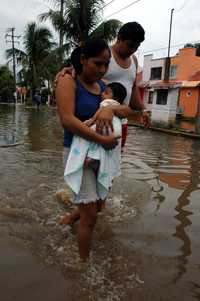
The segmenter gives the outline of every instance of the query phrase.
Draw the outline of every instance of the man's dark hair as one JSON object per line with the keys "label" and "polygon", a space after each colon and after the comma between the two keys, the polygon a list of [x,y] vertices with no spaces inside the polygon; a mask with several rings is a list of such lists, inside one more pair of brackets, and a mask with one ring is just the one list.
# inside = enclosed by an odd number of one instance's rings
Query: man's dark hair
{"label": "man's dark hair", "polygon": [[121,104],[122,104],[124,100],[127,95],[127,93],[126,89],[121,83],[117,82],[113,82],[106,85],[112,90],[113,94],[113,98]]}
{"label": "man's dark hair", "polygon": [[120,29],[118,33],[118,37],[122,40],[132,40],[132,41],[140,43],[144,41],[145,37],[145,32],[143,28],[139,23],[135,22],[129,22],[125,24],[120,28]]}
{"label": "man's dark hair", "polygon": [[85,42],[83,46],[80,46],[74,49],[71,54],[71,62],[77,74],[79,74],[82,72],[81,55],[83,55],[86,59],[100,55],[103,51],[107,49],[110,53],[110,49],[106,41],[102,39],[90,39]]}

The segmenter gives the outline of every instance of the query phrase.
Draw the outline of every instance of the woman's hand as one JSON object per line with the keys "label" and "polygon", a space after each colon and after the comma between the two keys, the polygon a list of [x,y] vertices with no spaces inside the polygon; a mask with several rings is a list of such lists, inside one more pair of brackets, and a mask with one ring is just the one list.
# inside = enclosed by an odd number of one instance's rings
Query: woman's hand
{"label": "woman's hand", "polygon": [[119,143],[118,138],[120,138],[120,136],[117,137],[113,135],[108,135],[110,136],[102,136],[102,138],[101,145],[102,145],[104,149],[109,150],[110,150],[116,147],[118,144]]}
{"label": "woman's hand", "polygon": [[98,109],[98,110],[92,118],[91,117],[90,125],[95,124],[96,124],[96,131],[101,134],[106,131],[107,135],[110,131],[110,129],[113,133],[113,127],[112,123],[113,115],[114,115],[113,111],[111,107],[105,107]]}

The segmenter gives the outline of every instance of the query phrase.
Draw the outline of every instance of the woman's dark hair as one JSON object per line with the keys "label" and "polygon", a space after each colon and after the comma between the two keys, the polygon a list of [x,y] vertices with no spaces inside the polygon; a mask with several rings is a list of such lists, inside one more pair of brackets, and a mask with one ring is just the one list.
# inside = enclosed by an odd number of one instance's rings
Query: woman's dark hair
{"label": "woman's dark hair", "polygon": [[71,56],[71,61],[73,68],[74,68],[77,75],[81,73],[82,71],[82,65],[80,61],[82,52],[82,46],[81,48],[80,46],[76,48],[72,51]]}
{"label": "woman's dark hair", "polygon": [[140,43],[144,41],[145,37],[145,32],[143,28],[139,23],[135,22],[129,22],[125,24],[120,28],[120,29],[118,33],[118,38],[119,36],[121,40],[132,40],[132,41]]}
{"label": "woman's dark hair", "polygon": [[126,89],[121,83],[117,82],[113,82],[106,85],[112,90],[113,94],[113,98],[121,104],[122,104],[124,100],[127,95],[127,93]]}
{"label": "woman's dark hair", "polygon": [[80,46],[73,50],[72,54],[71,55],[71,61],[74,68],[77,74],[80,74],[82,71],[82,65],[80,61],[81,59],[81,55],[83,55],[83,57],[87,59],[90,58],[95,57],[99,55],[105,50],[107,49],[110,53],[110,49],[107,43],[102,39],[91,39],[85,42],[84,46]]}
{"label": "woman's dark hair", "polygon": [[110,53],[110,49],[106,41],[102,39],[91,39],[87,41],[86,42],[82,49],[82,53],[83,55],[86,59],[98,56],[99,55],[105,50],[107,49]]}

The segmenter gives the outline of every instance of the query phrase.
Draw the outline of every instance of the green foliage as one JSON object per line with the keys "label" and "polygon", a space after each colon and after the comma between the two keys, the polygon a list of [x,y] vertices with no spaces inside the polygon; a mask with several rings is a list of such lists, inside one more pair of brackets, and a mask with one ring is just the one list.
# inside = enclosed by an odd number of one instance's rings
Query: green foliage
{"label": "green foliage", "polygon": [[[28,24],[25,30],[24,37],[23,36],[24,51],[17,49],[15,51],[17,62],[22,67],[19,73],[22,83],[30,87],[32,96],[36,88],[40,88],[43,84],[44,80],[52,81],[54,77],[58,70],[57,68],[59,55],[55,48],[56,44],[52,40],[53,37],[51,32],[46,27],[38,25],[34,22]],[[12,57],[12,49],[8,49],[6,52],[8,59]]]}
{"label": "green foliage", "polygon": [[118,20],[113,19],[111,20],[105,21],[100,24],[91,34],[91,38],[92,37],[102,38],[109,42],[113,40],[117,35],[119,29],[122,25],[122,23]]}
{"label": "green foliage", "polygon": [[158,128],[167,128],[168,125],[166,125],[168,124],[162,121],[152,121],[152,126]]}
{"label": "green foliage", "polygon": [[[116,37],[118,29],[121,25],[121,22],[117,20],[110,20],[102,22],[102,17],[103,5],[105,4],[103,0],[69,0],[65,2],[63,17],[60,12],[56,6],[56,10],[51,9],[46,13],[39,16],[42,21],[49,19],[57,32],[62,32],[65,37],[66,41],[71,43],[71,48],[73,48],[90,37],[103,38],[108,41],[112,41]],[[58,1],[54,0],[56,5]]]}
{"label": "green foliage", "polygon": [[162,121],[152,121],[152,126],[156,128],[159,128],[172,130],[176,130],[178,129],[176,125],[173,121],[166,122]]}
{"label": "green foliage", "polygon": [[[121,25],[121,22],[117,20],[110,20],[102,22],[102,14],[104,2],[103,0],[63,0],[64,5],[63,14],[60,11],[60,0],[53,0],[55,9],[51,9],[47,12],[39,16],[41,21],[49,19],[54,27],[60,34],[60,46],[58,47],[53,41],[53,36],[49,29],[44,26],[39,25],[34,22],[27,24],[23,38],[24,49],[15,49],[15,54],[17,61],[18,68],[21,68],[18,74],[18,84],[30,88],[30,95],[33,96],[35,90],[42,87],[46,80],[50,86],[54,79],[58,71],[63,66],[63,62],[69,63],[68,59],[63,55],[68,55],[73,48],[90,37],[103,38],[110,42],[116,37],[118,29]],[[12,59],[13,53],[13,49],[7,49],[6,54],[8,59]]]}
{"label": "green foliage", "polygon": [[97,27],[101,20],[101,13],[104,2],[105,1],[99,0],[70,0],[72,1],[68,1],[68,5],[65,11],[65,16],[64,14],[66,28],[65,26],[65,35],[67,39],[69,39],[78,44],[78,43],[87,40],[93,30]]}
{"label": "green foliage", "polygon": [[11,101],[15,98],[13,96],[14,88],[14,80],[13,76],[11,72],[7,66],[0,66],[0,102],[6,102]]}

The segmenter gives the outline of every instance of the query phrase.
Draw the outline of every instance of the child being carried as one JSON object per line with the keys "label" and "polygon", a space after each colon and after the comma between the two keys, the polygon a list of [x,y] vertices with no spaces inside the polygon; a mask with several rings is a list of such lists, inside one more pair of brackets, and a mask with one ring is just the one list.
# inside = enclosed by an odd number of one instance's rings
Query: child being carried
{"label": "child being carried", "polygon": [[[121,162],[121,138],[119,138],[119,143],[114,149],[110,150],[105,150],[101,145],[87,140],[79,136],[74,135],[70,149],[64,173],[64,178],[66,182],[75,194],[79,193],[81,187],[83,172],[83,168],[90,168],[94,169],[97,176],[98,194],[99,199],[104,200],[106,197],[109,190],[113,183],[113,179],[121,174],[120,164]],[[126,90],[122,84],[115,82],[107,85],[106,89],[102,94],[102,98],[101,107],[117,105],[121,104],[126,96]],[[113,116],[113,134],[117,137],[121,137],[122,123],[120,118]],[[96,131],[96,125],[92,125],[91,128]],[[102,134],[109,135],[106,131]],[[90,123],[90,119],[86,123]]]}
{"label": "child being carried", "polygon": [[[104,107],[122,104],[127,94],[126,89],[121,83],[115,82],[114,82],[107,84],[105,91],[101,94],[102,101],[100,105],[100,107]],[[121,121],[118,117],[114,116],[113,119],[113,132],[110,132],[111,130],[109,132],[105,129],[104,129],[102,134],[105,135],[113,134],[117,137],[121,137],[122,135],[121,141],[123,140],[123,136],[122,125]],[[87,156],[84,162],[84,166],[86,167],[93,164],[94,163],[94,159],[90,158]],[[90,120],[88,120],[84,122],[87,124],[90,125]],[[97,128],[94,126],[91,127],[95,130]]]}

